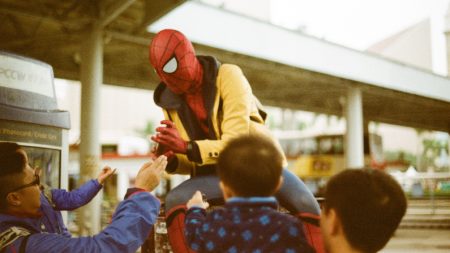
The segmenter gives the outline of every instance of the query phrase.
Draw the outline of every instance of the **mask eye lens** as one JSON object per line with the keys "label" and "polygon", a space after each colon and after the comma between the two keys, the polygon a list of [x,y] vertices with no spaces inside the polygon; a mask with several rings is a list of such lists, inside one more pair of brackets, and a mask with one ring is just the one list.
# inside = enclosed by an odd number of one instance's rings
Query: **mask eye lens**
{"label": "mask eye lens", "polygon": [[177,69],[177,61],[175,57],[172,58],[164,65],[163,70],[165,73],[174,73]]}

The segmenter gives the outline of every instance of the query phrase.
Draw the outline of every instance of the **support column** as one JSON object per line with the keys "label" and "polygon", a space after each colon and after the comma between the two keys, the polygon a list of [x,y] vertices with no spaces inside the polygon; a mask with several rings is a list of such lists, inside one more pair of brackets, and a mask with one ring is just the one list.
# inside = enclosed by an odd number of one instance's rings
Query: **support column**
{"label": "support column", "polygon": [[[446,39],[446,43],[447,59],[447,73],[450,73],[450,2],[449,5],[448,5],[444,23],[444,31]],[[449,134],[448,139],[448,151],[449,155],[448,159],[448,163],[450,166],[450,131],[447,133]]]}
{"label": "support column", "polygon": [[363,131],[363,124],[362,101],[362,94],[360,89],[355,87],[350,87],[347,92],[347,97],[345,106],[346,126],[346,147],[345,151],[346,161],[346,168],[356,168],[364,166]]}
{"label": "support column", "polygon": [[[97,177],[100,170],[99,166],[101,149],[99,141],[99,132],[100,126],[99,122],[100,116],[100,91],[103,75],[103,52],[102,29],[95,24],[82,45],[81,60],[81,111],[80,138],[81,136],[80,149],[80,184]],[[92,235],[100,232],[101,203],[102,195],[101,191],[89,204],[82,208],[79,214],[80,235]]]}
{"label": "support column", "polygon": [[447,134],[448,142],[447,146],[448,148],[447,152],[448,151],[447,161],[447,165],[449,169],[448,173],[449,171],[450,173],[450,132],[448,133]]}
{"label": "support column", "polygon": [[450,73],[450,3],[449,3],[445,17],[444,26],[444,32],[446,40],[446,46],[447,64],[447,73]]}

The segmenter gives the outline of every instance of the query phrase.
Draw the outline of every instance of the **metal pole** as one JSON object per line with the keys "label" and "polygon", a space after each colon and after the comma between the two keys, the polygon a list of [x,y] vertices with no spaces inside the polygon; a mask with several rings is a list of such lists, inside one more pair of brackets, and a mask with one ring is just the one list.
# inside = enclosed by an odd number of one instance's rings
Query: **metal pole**
{"label": "metal pole", "polygon": [[[62,137],[62,148],[63,146],[61,153],[61,168],[60,183],[61,189],[69,189],[69,182],[68,184],[69,175],[68,171],[69,169],[69,143],[68,130],[63,130]],[[67,211],[63,211],[62,214],[64,224],[67,224],[68,219],[68,215]]]}
{"label": "metal pole", "polygon": [[355,87],[349,87],[347,94],[347,98],[345,106],[346,110],[345,114],[346,116],[346,148],[345,152],[346,160],[346,168],[358,168],[364,166],[363,133],[363,124],[362,101],[362,94],[360,89]]}
{"label": "metal pole", "polygon": [[444,24],[444,32],[446,40],[446,44],[447,60],[447,73],[450,73],[450,3],[449,3],[445,17]]}
{"label": "metal pole", "polygon": [[[103,79],[103,52],[102,29],[95,24],[83,43],[81,55],[81,81],[82,85],[81,96],[81,115],[80,134],[81,138],[80,147],[80,183],[83,183],[91,179],[96,178],[99,172],[99,168],[100,154],[101,150],[99,141],[100,89]],[[92,235],[100,231],[100,210],[102,197],[99,193],[89,204],[82,208],[79,213],[80,223],[80,235]]]}

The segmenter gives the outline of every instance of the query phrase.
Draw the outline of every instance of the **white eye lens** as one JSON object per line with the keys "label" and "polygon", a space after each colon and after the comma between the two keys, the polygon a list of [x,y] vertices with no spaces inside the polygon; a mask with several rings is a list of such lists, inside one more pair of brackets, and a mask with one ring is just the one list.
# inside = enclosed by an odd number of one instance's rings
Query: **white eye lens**
{"label": "white eye lens", "polygon": [[165,73],[172,73],[176,71],[177,69],[177,61],[175,57],[172,58],[164,65],[163,70]]}

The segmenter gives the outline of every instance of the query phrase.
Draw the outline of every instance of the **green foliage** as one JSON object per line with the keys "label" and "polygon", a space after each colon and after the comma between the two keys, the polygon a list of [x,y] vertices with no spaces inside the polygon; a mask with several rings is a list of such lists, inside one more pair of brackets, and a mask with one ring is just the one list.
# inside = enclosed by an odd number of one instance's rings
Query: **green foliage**
{"label": "green foliage", "polygon": [[266,122],[266,126],[267,125],[269,129],[273,130],[278,128],[278,127],[274,119],[271,115],[268,115]]}
{"label": "green foliage", "polygon": [[144,128],[138,129],[135,130],[135,131],[138,135],[142,137],[147,138],[147,136],[152,135],[155,133],[155,125],[154,121],[150,120],[148,120]]}
{"label": "green foliage", "polygon": [[418,167],[422,170],[426,170],[429,168],[433,168],[435,171],[448,170],[448,166],[447,168],[441,168],[436,165],[436,159],[440,157],[442,150],[448,154],[449,150],[448,147],[448,143],[449,142],[440,140],[432,139],[424,139],[422,143],[423,143],[423,151],[421,155],[420,153],[420,163]]}
{"label": "green foliage", "polygon": [[307,123],[303,121],[299,121],[298,123],[297,121],[297,130],[303,130],[307,128],[308,126],[308,124]]}
{"label": "green foliage", "polygon": [[398,151],[385,151],[384,154],[385,161],[389,163],[392,162],[402,162],[408,165],[409,166],[410,165],[414,167],[416,167],[417,163],[417,160],[416,155],[408,152],[400,151],[396,150]]}

